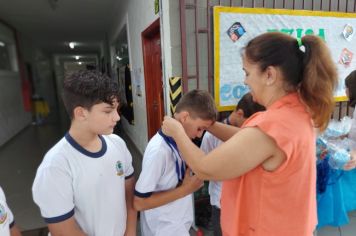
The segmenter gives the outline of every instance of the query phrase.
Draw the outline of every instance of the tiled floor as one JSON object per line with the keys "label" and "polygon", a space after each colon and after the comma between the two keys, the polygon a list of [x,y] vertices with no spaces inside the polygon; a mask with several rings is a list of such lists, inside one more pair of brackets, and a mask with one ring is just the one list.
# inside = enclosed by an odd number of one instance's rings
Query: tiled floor
{"label": "tiled floor", "polygon": [[342,227],[329,227],[327,226],[322,228],[318,230],[317,235],[318,236],[356,236],[356,211],[354,211],[349,213],[350,224],[347,225]]}
{"label": "tiled floor", "polygon": [[0,183],[5,192],[8,202],[15,216],[15,219],[18,225],[24,230],[29,230],[39,228],[45,226],[38,209],[36,205],[33,203],[31,191],[32,183],[38,166],[41,161],[46,150],[58,140],[63,133],[57,126],[29,126],[7,143],[0,148]]}
{"label": "tiled floor", "polygon": [[[31,193],[31,188],[37,167],[41,161],[45,152],[57,141],[62,137],[66,130],[60,126],[48,125],[42,126],[29,126],[7,143],[0,147],[0,184],[3,188],[6,194],[8,202],[16,218],[16,222],[24,232],[24,236],[42,236],[46,235],[46,229],[37,230],[46,226],[41,217],[37,206],[33,203]],[[323,227],[317,232],[317,236],[356,236],[356,212],[350,212],[350,224],[340,228],[330,227]],[[121,131],[120,135],[125,139],[133,157],[133,162],[137,177],[141,169],[141,163],[142,157],[129,139]],[[205,236],[213,235],[212,233],[203,228]],[[191,229],[191,235],[196,235],[195,231]]]}

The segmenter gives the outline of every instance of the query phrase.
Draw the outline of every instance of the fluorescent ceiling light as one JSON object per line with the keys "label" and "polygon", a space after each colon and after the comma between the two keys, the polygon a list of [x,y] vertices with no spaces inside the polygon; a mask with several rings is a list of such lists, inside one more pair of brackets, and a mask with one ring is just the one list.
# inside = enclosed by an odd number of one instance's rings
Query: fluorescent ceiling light
{"label": "fluorescent ceiling light", "polygon": [[5,43],[1,41],[0,40],[0,45],[1,47],[5,47]]}
{"label": "fluorescent ceiling light", "polygon": [[122,58],[118,56],[116,56],[116,59],[120,61],[121,59],[122,61]]}
{"label": "fluorescent ceiling light", "polygon": [[78,62],[79,65],[82,65],[82,62]]}
{"label": "fluorescent ceiling light", "polygon": [[79,60],[80,57],[79,56],[75,56],[75,59],[78,60]]}
{"label": "fluorescent ceiling light", "polygon": [[73,48],[74,50],[75,44],[74,42],[70,42],[69,45],[69,46],[72,50]]}

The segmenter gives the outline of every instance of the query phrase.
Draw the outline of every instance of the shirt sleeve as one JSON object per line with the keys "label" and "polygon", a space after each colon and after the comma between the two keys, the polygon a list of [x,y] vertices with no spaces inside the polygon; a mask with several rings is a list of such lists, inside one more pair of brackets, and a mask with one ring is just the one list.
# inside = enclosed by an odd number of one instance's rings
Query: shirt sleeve
{"label": "shirt sleeve", "polygon": [[37,172],[32,189],[34,202],[39,206],[42,216],[47,223],[56,223],[61,222],[68,219],[74,215],[74,195],[72,187],[72,178],[70,173],[64,169],[57,167],[50,166],[48,167],[40,168]]}
{"label": "shirt sleeve", "polygon": [[205,153],[209,153],[210,152],[218,146],[222,141],[210,133],[208,132],[206,132],[204,136],[200,147]]}
{"label": "shirt sleeve", "polygon": [[124,169],[125,175],[125,179],[131,178],[134,174],[134,169],[132,163],[132,156],[126,145],[125,146],[125,171]]}
{"label": "shirt sleeve", "polygon": [[287,160],[281,167],[286,165],[292,155],[294,151],[294,143],[295,143],[292,139],[295,137],[291,135],[295,132],[296,127],[291,126],[287,119],[281,119],[287,115],[282,114],[277,111],[272,112],[274,113],[268,112],[261,113],[255,116],[251,119],[244,123],[244,127],[257,127],[263,132],[275,141],[279,149],[285,153]]}
{"label": "shirt sleeve", "polygon": [[142,197],[149,197],[154,192],[159,181],[165,170],[166,162],[167,155],[170,155],[169,151],[163,148],[159,148],[159,146],[148,146],[144,154],[141,173],[135,187],[135,196]]}

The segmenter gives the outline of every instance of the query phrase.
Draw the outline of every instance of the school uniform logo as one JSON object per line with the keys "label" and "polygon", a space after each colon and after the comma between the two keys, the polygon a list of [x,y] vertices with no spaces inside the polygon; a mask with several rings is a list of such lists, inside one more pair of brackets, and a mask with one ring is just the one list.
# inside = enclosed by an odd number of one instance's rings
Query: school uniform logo
{"label": "school uniform logo", "polygon": [[116,166],[117,175],[120,176],[122,176],[124,173],[123,169],[123,165],[122,165],[121,161],[117,161]]}
{"label": "school uniform logo", "polygon": [[7,211],[6,213],[5,208],[1,203],[0,206],[0,224],[2,224],[6,221],[7,217]]}

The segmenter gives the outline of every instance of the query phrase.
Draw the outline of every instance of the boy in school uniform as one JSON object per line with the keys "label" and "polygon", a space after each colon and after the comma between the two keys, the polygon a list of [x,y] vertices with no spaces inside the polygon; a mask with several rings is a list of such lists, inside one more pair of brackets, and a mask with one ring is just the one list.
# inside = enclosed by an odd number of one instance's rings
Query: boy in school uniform
{"label": "boy in school uniform", "polygon": [[6,197],[0,185],[0,235],[3,236],[21,236],[20,230],[19,230],[15,224],[14,217],[11,211],[6,202]]}
{"label": "boy in school uniform", "polygon": [[[227,118],[223,120],[223,123],[237,127],[241,127],[244,122],[252,115],[257,112],[265,110],[264,107],[254,102],[251,94],[247,93],[240,99],[235,109]],[[220,211],[221,185],[221,181],[214,181],[210,180],[209,183],[209,187],[208,189],[210,197],[210,203],[212,207],[212,211],[211,220],[214,233],[214,236],[220,236],[222,235],[220,223]],[[200,148],[206,153],[208,153],[214,149],[223,142],[222,141],[210,133],[206,132],[203,137],[202,142]]]}
{"label": "boy in school uniform", "polygon": [[118,85],[110,78],[97,71],[90,70],[76,72],[65,78],[63,90],[63,99],[65,107],[71,119],[70,129],[60,141],[48,151],[38,169],[32,188],[34,201],[38,205],[52,235],[67,235],[74,236],[79,235],[102,236],[136,235],[136,219],[137,215],[132,203],[134,184],[132,161],[131,155],[122,139],[113,133],[113,129],[120,118],[118,111],[119,102]]}
{"label": "boy in school uniform", "polygon": [[[135,187],[134,206],[140,212],[141,232],[143,236],[188,236],[190,228],[193,222],[193,204],[192,193],[201,187],[203,182],[196,177],[185,164],[173,139],[165,135],[160,130],[149,142],[144,154],[141,173]],[[201,137],[203,132],[215,122],[217,113],[214,101],[210,94],[206,91],[198,90],[192,90],[183,96],[177,105],[174,118],[181,122],[188,136],[191,138]]]}

